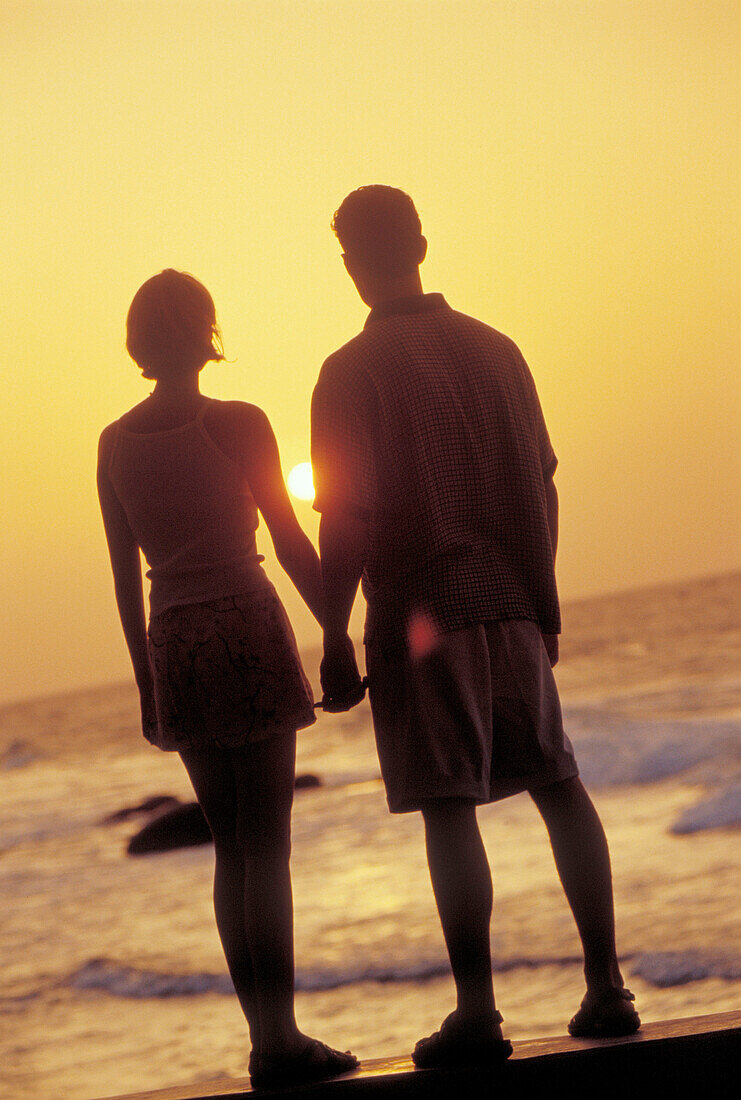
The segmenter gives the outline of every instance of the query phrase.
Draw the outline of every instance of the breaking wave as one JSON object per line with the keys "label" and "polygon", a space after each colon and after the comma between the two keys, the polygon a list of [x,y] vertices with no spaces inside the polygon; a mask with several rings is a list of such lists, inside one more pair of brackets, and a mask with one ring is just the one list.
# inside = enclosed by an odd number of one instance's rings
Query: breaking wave
{"label": "breaking wave", "polygon": [[727,958],[708,956],[700,952],[652,952],[637,957],[631,965],[631,973],[641,977],[647,982],[659,988],[665,988],[679,986],[695,981],[717,978],[733,982],[741,977],[741,961],[737,958]]}
{"label": "breaking wave", "polygon": [[672,834],[685,835],[710,829],[737,826],[741,823],[741,783],[737,783],[727,789],[714,793],[683,812],[671,828]]}
{"label": "breaking wave", "polygon": [[[199,996],[207,994],[232,995],[234,990],[229,974],[201,972],[189,974],[166,973],[124,965],[108,959],[97,958],[88,961],[70,976],[66,984],[75,989],[101,991],[116,997],[138,999],[156,999]],[[623,962],[629,964],[630,973],[659,988],[678,986],[712,977],[732,981],[741,979],[741,960],[734,957],[707,956],[701,952],[654,952],[623,958]],[[441,958],[385,967],[373,964],[354,968],[318,970],[297,975],[296,990],[304,992],[326,991],[364,982],[405,982],[420,983],[449,974],[448,962]],[[493,971],[499,973],[519,969],[536,969],[542,966],[581,966],[581,957],[574,956],[561,958],[513,958],[494,962]]]}
{"label": "breaking wave", "polygon": [[736,721],[639,721],[589,708],[565,708],[564,713],[567,732],[574,743],[581,774],[587,785],[606,787],[628,784],[647,784],[679,775],[701,764],[706,766],[704,780],[708,782],[728,782],[728,768],[737,765],[740,727]]}

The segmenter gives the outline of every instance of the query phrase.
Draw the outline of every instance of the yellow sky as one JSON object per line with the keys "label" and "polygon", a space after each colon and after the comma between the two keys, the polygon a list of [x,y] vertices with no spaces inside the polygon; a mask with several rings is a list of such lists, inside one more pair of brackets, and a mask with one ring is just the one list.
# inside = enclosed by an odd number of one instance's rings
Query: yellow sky
{"label": "yellow sky", "polygon": [[[202,278],[214,295],[230,362],[205,369],[204,391],[251,401],[265,408],[279,437],[285,470],[308,457],[310,394],[323,357],[359,330],[366,313],[343,270],[328,221],[346,192],[363,183],[384,182],[407,189],[416,201],[431,248],[423,270],[424,286],[513,336],[532,366],[560,464],[562,531],[558,568],[562,598],[735,569],[741,565],[737,248],[739,6],[735,1],[657,0],[446,0],[179,0],[3,1],[0,46],[3,146],[2,318],[6,384],[0,427],[5,505],[0,543],[2,567],[0,700],[120,679],[128,674],[93,483],[99,429],[149,392],[125,353],[123,322],[131,297],[144,278],[169,265]],[[270,559],[268,563],[304,646],[318,642],[319,632]],[[307,504],[296,504],[300,519],[314,537],[317,519]]]}

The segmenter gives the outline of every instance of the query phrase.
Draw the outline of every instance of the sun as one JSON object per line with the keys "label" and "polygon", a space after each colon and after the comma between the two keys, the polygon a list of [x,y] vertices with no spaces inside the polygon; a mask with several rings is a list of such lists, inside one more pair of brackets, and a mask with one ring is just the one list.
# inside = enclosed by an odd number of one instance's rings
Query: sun
{"label": "sun", "polygon": [[315,495],[315,490],[313,482],[313,474],[312,467],[310,462],[303,462],[293,467],[289,473],[287,479],[287,483],[289,490],[294,497],[301,500],[312,501]]}

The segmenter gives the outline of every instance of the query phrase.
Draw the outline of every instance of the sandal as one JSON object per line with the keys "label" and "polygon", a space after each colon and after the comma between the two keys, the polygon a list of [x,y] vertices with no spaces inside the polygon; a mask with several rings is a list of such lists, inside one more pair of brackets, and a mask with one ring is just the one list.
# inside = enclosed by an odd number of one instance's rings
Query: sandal
{"label": "sandal", "polygon": [[317,1039],[310,1039],[307,1045],[300,1053],[289,1058],[282,1057],[266,1058],[251,1054],[249,1068],[251,1084],[256,1089],[274,1089],[317,1082],[345,1074],[357,1068],[359,1060],[348,1051],[340,1052]]}
{"label": "sandal", "polygon": [[640,1017],[632,1005],[635,997],[627,988],[613,990],[595,1000],[588,992],[578,1011],[568,1025],[568,1032],[572,1037],[597,1038],[617,1037],[629,1035],[638,1031],[641,1025]]}
{"label": "sandal", "polygon": [[[510,1057],[513,1049],[510,1040],[493,1038],[490,1034],[457,1025],[455,1012],[444,1020],[440,1030],[425,1038],[418,1040],[411,1058],[417,1068],[437,1068],[490,1065],[501,1063]],[[497,1012],[494,1016],[494,1022],[501,1024],[502,1016]]]}

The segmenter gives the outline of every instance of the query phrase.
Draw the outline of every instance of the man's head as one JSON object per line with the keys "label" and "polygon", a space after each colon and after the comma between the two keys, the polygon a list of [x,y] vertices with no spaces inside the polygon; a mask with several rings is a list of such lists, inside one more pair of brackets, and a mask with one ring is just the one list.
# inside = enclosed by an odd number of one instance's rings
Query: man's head
{"label": "man's head", "polygon": [[[345,264],[364,300],[368,301],[365,291],[370,287],[403,287],[419,280],[418,268],[425,256],[427,243],[422,234],[420,220],[411,198],[401,190],[383,185],[372,185],[358,188],[346,197],[334,215],[332,227],[343,249]],[[378,297],[374,290],[370,296]]]}

